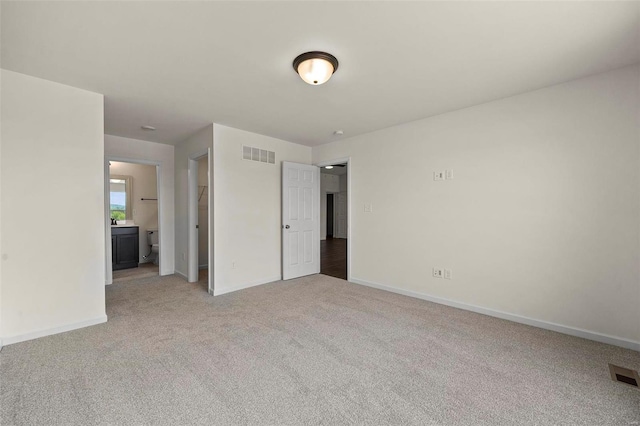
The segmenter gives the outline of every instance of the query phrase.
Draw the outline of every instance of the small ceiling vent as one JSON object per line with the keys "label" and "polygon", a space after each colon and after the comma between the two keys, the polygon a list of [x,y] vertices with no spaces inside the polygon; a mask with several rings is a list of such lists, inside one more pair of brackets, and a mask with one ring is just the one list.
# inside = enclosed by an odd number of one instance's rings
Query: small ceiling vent
{"label": "small ceiling vent", "polygon": [[243,154],[242,158],[245,160],[249,160],[271,164],[275,164],[275,152],[247,146],[243,146]]}
{"label": "small ceiling vent", "polygon": [[610,373],[612,380],[616,381],[621,382],[634,387],[639,388],[640,381],[640,377],[637,371],[609,364]]}

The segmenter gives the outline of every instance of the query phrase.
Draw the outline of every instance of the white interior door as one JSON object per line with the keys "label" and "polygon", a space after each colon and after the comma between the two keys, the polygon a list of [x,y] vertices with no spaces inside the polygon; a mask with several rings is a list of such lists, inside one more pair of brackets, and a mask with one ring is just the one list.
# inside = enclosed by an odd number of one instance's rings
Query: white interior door
{"label": "white interior door", "polygon": [[282,195],[282,240],[283,276],[285,280],[320,272],[320,221],[319,217],[320,205],[320,175],[318,167],[309,165],[287,162],[283,162],[282,179],[283,186]]}

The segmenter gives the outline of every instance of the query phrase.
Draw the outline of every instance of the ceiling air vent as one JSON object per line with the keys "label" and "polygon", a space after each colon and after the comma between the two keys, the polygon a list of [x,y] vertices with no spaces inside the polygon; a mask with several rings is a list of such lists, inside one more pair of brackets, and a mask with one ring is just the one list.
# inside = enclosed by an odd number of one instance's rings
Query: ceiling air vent
{"label": "ceiling air vent", "polygon": [[243,154],[242,158],[245,160],[249,160],[271,164],[275,164],[275,152],[247,146],[243,146]]}
{"label": "ceiling air vent", "polygon": [[640,383],[640,377],[637,371],[609,364],[610,373],[612,380],[624,383],[634,387],[638,388]]}

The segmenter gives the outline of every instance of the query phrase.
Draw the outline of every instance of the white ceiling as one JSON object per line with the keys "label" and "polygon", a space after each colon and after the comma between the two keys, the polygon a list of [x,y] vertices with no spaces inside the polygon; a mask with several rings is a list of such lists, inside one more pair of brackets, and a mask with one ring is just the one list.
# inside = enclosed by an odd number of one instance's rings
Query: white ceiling
{"label": "white ceiling", "polygon": [[[117,2],[1,2],[1,67],[105,94],[105,132],[110,134],[174,144],[212,122],[226,125],[311,146],[450,111],[639,62],[640,2]],[[340,60],[339,70],[327,84],[315,87],[305,84],[294,72],[290,63],[298,54],[311,50],[326,50]],[[142,132],[140,125],[155,125],[157,132]],[[344,137],[332,136],[337,129],[344,130]]]}

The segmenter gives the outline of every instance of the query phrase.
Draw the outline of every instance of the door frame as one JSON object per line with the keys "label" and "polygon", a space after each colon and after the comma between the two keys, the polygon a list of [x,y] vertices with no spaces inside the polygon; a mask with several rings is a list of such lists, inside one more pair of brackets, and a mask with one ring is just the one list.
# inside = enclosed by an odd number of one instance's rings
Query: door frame
{"label": "door frame", "polygon": [[188,237],[187,282],[198,282],[199,266],[198,228],[195,227],[198,223],[198,163],[201,158],[207,156],[207,186],[208,204],[207,209],[208,231],[207,235],[208,241],[207,248],[208,246],[208,291],[210,295],[214,295],[214,279],[213,275],[214,271],[213,262],[214,257],[213,248],[213,196],[212,173],[212,150],[209,146],[209,148],[191,153],[188,160]]}
{"label": "door frame", "polygon": [[[347,163],[347,281],[351,282],[352,280],[351,274],[352,268],[351,269],[352,255],[352,210],[352,177],[351,168],[352,162],[351,157],[342,157],[344,158],[339,158],[320,162],[313,164],[321,168],[325,166]],[[334,201],[334,210],[335,208],[335,199]],[[334,226],[335,228],[335,221]]]}
{"label": "door frame", "polygon": [[[124,162],[134,164],[156,166],[157,205],[158,215],[158,230],[162,222],[162,216],[161,201],[164,197],[164,190],[161,184],[162,168],[162,162],[151,160],[143,160],[134,158],[105,155],[104,162],[104,184],[105,214],[104,218],[105,228],[105,247],[106,251],[105,256],[105,285],[113,284],[112,256],[111,232],[110,217],[110,162]],[[158,270],[160,276],[161,268],[161,258],[160,253],[163,249],[163,244],[160,244],[158,256]]]}

